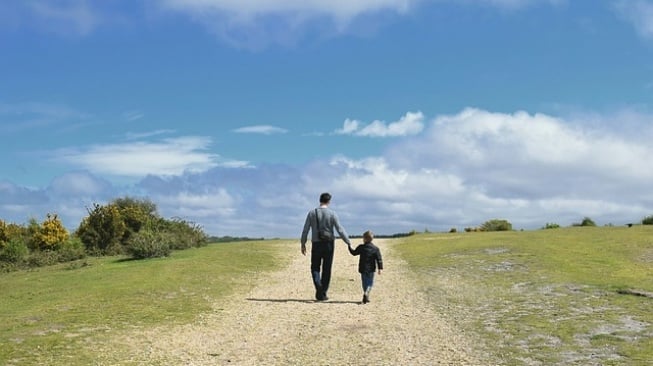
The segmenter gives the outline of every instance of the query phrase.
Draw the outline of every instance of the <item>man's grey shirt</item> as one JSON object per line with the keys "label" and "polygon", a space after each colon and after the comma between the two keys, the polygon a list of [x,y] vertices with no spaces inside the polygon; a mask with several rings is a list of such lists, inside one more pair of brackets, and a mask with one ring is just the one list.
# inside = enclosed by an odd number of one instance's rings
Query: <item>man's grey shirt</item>
{"label": "man's grey shirt", "polygon": [[319,215],[319,221],[320,227],[327,229],[333,234],[335,228],[339,235],[347,244],[351,244],[350,240],[344,228],[340,224],[337,214],[330,208],[323,206],[308,212],[301,237],[301,244],[305,244],[308,239],[308,231],[311,230],[311,241],[315,242],[319,241],[318,234],[317,220],[316,213]]}

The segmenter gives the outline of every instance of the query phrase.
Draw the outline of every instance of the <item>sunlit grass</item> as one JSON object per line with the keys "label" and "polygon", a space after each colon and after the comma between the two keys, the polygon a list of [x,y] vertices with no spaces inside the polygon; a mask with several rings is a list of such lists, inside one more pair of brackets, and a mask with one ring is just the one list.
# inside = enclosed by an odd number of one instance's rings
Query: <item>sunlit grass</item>
{"label": "sunlit grass", "polygon": [[0,275],[0,365],[61,364],[91,364],[92,350],[84,348],[87,340],[96,340],[108,331],[159,324],[186,322],[209,310],[214,302],[228,295],[238,288],[254,286],[256,277],[262,272],[278,268],[285,263],[277,255],[281,242],[264,241],[209,245],[203,248],[173,252],[172,257],[140,261],[126,260],[118,257],[91,258],[75,263],[42,268],[30,272],[21,271]]}
{"label": "sunlit grass", "polygon": [[618,294],[618,290],[631,289],[653,293],[653,226],[630,227],[584,227],[516,232],[470,233],[417,235],[403,240],[396,248],[415,271],[418,281],[440,311],[475,333],[484,341],[485,349],[506,365],[521,365],[527,362],[546,364],[646,365],[653,356],[653,298]]}

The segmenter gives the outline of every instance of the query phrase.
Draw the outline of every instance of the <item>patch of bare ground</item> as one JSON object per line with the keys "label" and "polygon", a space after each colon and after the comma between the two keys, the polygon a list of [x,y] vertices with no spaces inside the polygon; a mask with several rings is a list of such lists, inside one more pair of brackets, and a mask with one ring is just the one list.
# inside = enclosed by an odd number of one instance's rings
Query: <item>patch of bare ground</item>
{"label": "patch of bare ground", "polygon": [[407,264],[394,255],[391,241],[375,240],[383,252],[386,269],[376,280],[369,304],[361,305],[362,291],[357,266],[358,257],[351,257],[342,242],[337,241],[329,301],[316,303],[309,272],[310,260],[299,253],[299,244],[288,242],[285,254],[293,257],[290,265],[279,272],[257,276],[254,288],[245,293],[239,293],[214,303],[212,312],[199,315],[196,321],[190,324],[124,331],[114,335],[101,344],[94,345],[98,352],[98,365],[135,364],[188,365],[469,365],[488,365],[476,351],[473,336],[465,333],[439,314],[412,282]]}

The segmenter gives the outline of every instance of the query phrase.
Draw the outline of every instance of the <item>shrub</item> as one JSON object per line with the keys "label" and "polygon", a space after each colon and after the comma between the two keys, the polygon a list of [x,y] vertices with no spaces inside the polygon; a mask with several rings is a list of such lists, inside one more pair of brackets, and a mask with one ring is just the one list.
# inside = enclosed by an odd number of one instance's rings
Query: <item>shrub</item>
{"label": "shrub", "polygon": [[110,206],[116,206],[125,225],[125,231],[121,239],[121,244],[126,245],[132,235],[138,232],[149,222],[158,219],[158,215],[156,213],[156,205],[147,199],[138,199],[129,197],[125,197],[114,200],[110,204]]}
{"label": "shrub", "polygon": [[170,239],[170,234],[163,231],[156,231],[148,228],[140,230],[137,234],[132,235],[125,249],[129,256],[135,259],[143,259],[169,256],[171,252]]}
{"label": "shrub", "polygon": [[201,226],[195,224],[178,218],[170,220],[161,220],[159,226],[159,230],[163,230],[169,234],[171,238],[171,248],[178,250],[204,246],[208,244],[208,237],[202,230]]}
{"label": "shrub", "polygon": [[4,246],[0,251],[0,261],[15,264],[21,264],[27,259],[29,252],[28,248],[24,241],[17,239],[10,239]]}
{"label": "shrub", "polygon": [[481,225],[480,230],[489,232],[496,231],[511,231],[512,229],[512,224],[507,221],[508,220],[498,219],[495,219],[487,221]]}
{"label": "shrub", "polygon": [[542,228],[545,229],[555,229],[560,228],[560,225],[556,223],[546,223],[546,225]]}
{"label": "shrub", "polygon": [[55,251],[48,250],[44,251],[32,251],[28,257],[27,260],[29,267],[40,267],[53,265],[59,263],[59,254]]}
{"label": "shrub", "polygon": [[449,231],[449,233],[457,233],[457,229],[455,228],[451,228]]}
{"label": "shrub", "polygon": [[575,223],[571,226],[590,227],[595,227],[596,225],[594,221],[590,218],[589,217],[585,217],[581,222],[582,223]]}
{"label": "shrub", "polygon": [[75,233],[82,241],[89,252],[95,254],[118,254],[122,252],[121,240],[125,234],[126,226],[120,214],[118,207],[114,205],[102,206],[98,204],[94,204],[93,210],[88,210],[89,215],[83,219]]}
{"label": "shrub", "polygon": [[642,220],[642,224],[645,225],[653,225],[653,215],[651,215],[646,217]]}
{"label": "shrub", "polygon": [[25,243],[27,244],[29,249],[33,251],[39,250],[39,244],[36,237],[40,230],[40,225],[35,218],[30,218],[24,232]]}
{"label": "shrub", "polygon": [[56,214],[50,214],[48,213],[44,222],[33,229],[35,231],[32,236],[32,241],[34,249],[43,250],[57,250],[68,240],[69,234]]}
{"label": "shrub", "polygon": [[58,255],[58,262],[68,262],[84,258],[86,257],[85,247],[80,238],[76,237],[72,237],[62,244],[61,248],[57,251]]}
{"label": "shrub", "polygon": [[0,247],[2,247],[2,242],[6,243],[13,239],[20,240],[26,243],[28,237],[26,228],[20,225],[12,223],[7,223],[1,220],[0,221]]}
{"label": "shrub", "polygon": [[0,219],[0,250],[2,250],[9,240],[8,236],[7,235],[7,225],[4,221]]}

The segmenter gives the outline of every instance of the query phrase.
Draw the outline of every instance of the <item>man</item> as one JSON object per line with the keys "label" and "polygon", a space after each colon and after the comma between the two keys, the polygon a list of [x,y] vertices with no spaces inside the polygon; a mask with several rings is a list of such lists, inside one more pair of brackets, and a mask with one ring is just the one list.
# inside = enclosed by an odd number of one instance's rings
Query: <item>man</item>
{"label": "man", "polygon": [[[331,272],[334,254],[334,237],[333,232],[334,228],[349,247],[351,243],[344,228],[340,224],[338,217],[335,212],[328,207],[332,196],[328,193],[322,193],[320,196],[320,206],[308,212],[301,237],[301,253],[306,256],[306,245],[309,228],[312,233],[311,240],[312,244],[311,255],[311,273],[316,291],[315,296],[317,301],[323,301],[328,300],[327,292],[330,284]],[[320,230],[330,233],[330,238],[320,238]]]}

